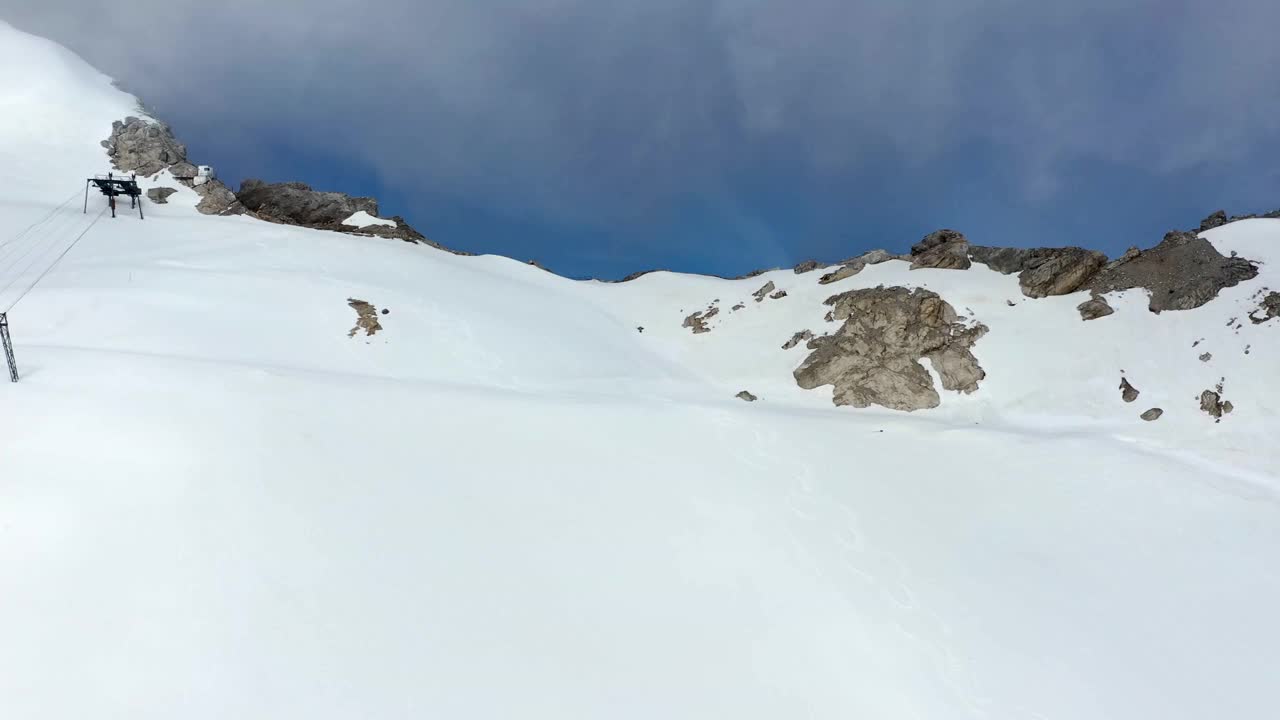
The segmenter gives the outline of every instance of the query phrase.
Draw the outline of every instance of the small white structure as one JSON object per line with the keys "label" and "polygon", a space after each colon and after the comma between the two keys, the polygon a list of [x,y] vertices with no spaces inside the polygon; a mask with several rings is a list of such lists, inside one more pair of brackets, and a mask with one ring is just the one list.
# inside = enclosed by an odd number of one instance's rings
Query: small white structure
{"label": "small white structure", "polygon": [[197,167],[196,177],[193,180],[193,185],[202,185],[211,180],[216,179],[216,175],[212,167],[207,165],[201,165]]}

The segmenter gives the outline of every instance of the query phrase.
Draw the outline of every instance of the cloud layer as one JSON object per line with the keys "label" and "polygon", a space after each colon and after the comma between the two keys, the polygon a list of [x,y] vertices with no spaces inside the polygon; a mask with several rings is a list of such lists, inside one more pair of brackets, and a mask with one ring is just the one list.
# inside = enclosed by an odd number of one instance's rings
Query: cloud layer
{"label": "cloud layer", "polygon": [[888,233],[967,216],[972,206],[1051,220],[1101,181],[1086,168],[1138,179],[1155,189],[1239,180],[1226,199],[1249,204],[1279,193],[1266,156],[1280,145],[1280,94],[1272,76],[1280,64],[1280,4],[1264,0],[1081,0],[1068,4],[1027,0],[594,0],[377,0],[361,3],[332,0],[128,0],[106,16],[73,0],[0,0],[0,17],[71,47],[158,109],[196,149],[204,147],[240,172],[270,176],[294,165],[325,162],[357,168],[420,214],[471,207],[550,237],[613,237],[613,251],[642,259],[620,228],[690,228],[735,236],[747,251],[783,256],[847,241],[842,230],[907,212],[921,217]]}

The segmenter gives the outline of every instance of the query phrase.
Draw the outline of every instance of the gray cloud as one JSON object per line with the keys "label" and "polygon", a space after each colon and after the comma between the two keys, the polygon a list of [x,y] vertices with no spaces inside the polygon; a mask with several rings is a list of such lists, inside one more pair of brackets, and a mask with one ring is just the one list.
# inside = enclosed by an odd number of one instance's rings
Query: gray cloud
{"label": "gray cloud", "polygon": [[1032,199],[1060,191],[1062,164],[1095,158],[1171,173],[1245,159],[1280,133],[1280,98],[1270,77],[1280,64],[1280,46],[1270,35],[1280,24],[1280,4],[1265,0],[1081,0],[1069,3],[1007,0],[535,0],[511,3],[482,0],[369,1],[307,0],[136,0],[112,3],[107,14],[75,0],[0,0],[0,17],[68,45],[176,120],[212,124],[263,146],[285,141],[368,165],[387,180],[467,202],[495,202],[511,213],[564,223],[608,223],[661,211],[692,197],[720,197],[741,177],[773,168],[836,178],[860,169],[869,154],[890,155],[907,167],[927,167],[941,154],[969,142],[1007,151],[1013,179]]}

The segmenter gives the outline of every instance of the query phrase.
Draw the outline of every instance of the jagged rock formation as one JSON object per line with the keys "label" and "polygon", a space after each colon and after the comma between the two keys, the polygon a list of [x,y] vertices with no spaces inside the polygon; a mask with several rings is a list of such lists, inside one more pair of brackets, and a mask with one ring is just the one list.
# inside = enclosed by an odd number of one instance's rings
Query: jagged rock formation
{"label": "jagged rock formation", "polygon": [[775,290],[775,285],[771,280],[752,294],[755,299],[755,302],[759,303],[763,301],[767,295]]}
{"label": "jagged rock formation", "polygon": [[131,116],[122,121],[117,120],[113,123],[111,136],[100,144],[106,149],[116,168],[128,173],[135,173],[141,176],[152,176],[173,165],[186,160],[186,147],[178,142],[166,124]]}
{"label": "jagged rock formation", "polygon": [[1000,248],[981,246],[971,246],[970,255],[973,260],[985,264],[991,269],[1004,274],[1019,273],[1019,284],[1024,295],[1034,298],[1062,295],[1077,291],[1106,263],[1106,255],[1077,247],[1049,248]]}
{"label": "jagged rock formation", "polygon": [[1126,261],[1110,267],[1089,280],[1087,288],[1098,294],[1135,288],[1146,288],[1150,293],[1149,309],[1156,314],[1166,310],[1184,310],[1199,307],[1214,299],[1222,289],[1256,277],[1258,268],[1244,258],[1223,256],[1206,240],[1191,233],[1172,231],[1154,248],[1140,252]]}
{"label": "jagged rock formation", "polygon": [[217,215],[231,215],[244,213],[244,209],[236,199],[234,194],[219,181],[212,179],[197,185],[190,179],[196,176],[195,166],[187,160],[185,146],[178,142],[166,124],[131,116],[122,121],[114,121],[111,136],[102,142],[117,169],[145,176],[151,176],[168,169],[177,181],[195,189],[203,197],[196,209],[204,214]]}
{"label": "jagged rock formation", "polygon": [[1124,402],[1129,403],[1136,401],[1140,395],[1140,391],[1131,385],[1127,379],[1122,377],[1121,383],[1119,387]]}
{"label": "jagged rock formation", "polygon": [[787,350],[791,349],[803,342],[808,342],[814,338],[814,334],[810,330],[806,329],[795,333],[787,342],[782,345],[782,349]]}
{"label": "jagged rock formation", "polygon": [[1160,408],[1151,408],[1140,415],[1140,418],[1145,421],[1150,422],[1157,420],[1163,415],[1163,410]]}
{"label": "jagged rock formation", "polygon": [[1203,232],[1226,224],[1229,222],[1226,214],[1224,210],[1218,210],[1211,214],[1201,221],[1199,228],[1199,232]]}
{"label": "jagged rock formation", "polygon": [[837,269],[820,277],[819,284],[828,284],[851,277],[862,271],[866,266],[879,264],[891,260],[910,260],[909,257],[894,255],[882,249],[875,249],[858,256],[841,261]]}
{"label": "jagged rock formation", "polygon": [[705,310],[693,313],[686,317],[682,323],[682,327],[690,328],[693,334],[701,334],[710,332],[711,328],[705,323],[709,320],[719,314],[719,308],[713,305]]}
{"label": "jagged rock formation", "polygon": [[1081,316],[1082,320],[1087,321],[1096,319],[1110,315],[1114,313],[1114,309],[1110,306],[1105,297],[1099,296],[1094,296],[1089,300],[1084,302],[1076,307]]}
{"label": "jagged rock formation", "polygon": [[953,308],[935,293],[920,288],[880,287],[850,291],[827,299],[824,303],[833,307],[832,317],[845,323],[833,336],[812,339],[808,345],[813,351],[794,372],[798,385],[806,390],[832,384],[834,404],[867,407],[874,404],[897,410],[911,411],[939,406],[941,398],[921,360],[927,357],[945,389],[973,393],[986,375],[969,349],[988,331],[984,325],[969,327],[960,322]]}
{"label": "jagged rock formation", "polygon": [[1215,422],[1220,422],[1223,415],[1233,412],[1233,406],[1231,402],[1222,400],[1220,395],[1221,389],[1221,384],[1217,391],[1205,389],[1200,396],[1200,409],[1215,418]]}
{"label": "jagged rock formation", "polygon": [[942,229],[929,234],[911,248],[911,269],[931,268],[964,270],[971,266],[969,255],[969,243],[962,233],[949,229]]}
{"label": "jagged rock formation", "polygon": [[788,296],[788,293],[784,290],[779,290],[771,294],[768,297],[775,300],[784,298]]}
{"label": "jagged rock formation", "polygon": [[176,188],[162,187],[148,189],[146,195],[149,200],[156,204],[167,204],[167,198],[177,192]]}
{"label": "jagged rock formation", "polygon": [[1280,292],[1272,291],[1262,299],[1257,309],[1249,313],[1249,318],[1253,324],[1262,324],[1273,318],[1280,317]]}
{"label": "jagged rock formation", "polygon": [[794,274],[801,274],[809,272],[825,266],[816,260],[805,260],[793,267]]}

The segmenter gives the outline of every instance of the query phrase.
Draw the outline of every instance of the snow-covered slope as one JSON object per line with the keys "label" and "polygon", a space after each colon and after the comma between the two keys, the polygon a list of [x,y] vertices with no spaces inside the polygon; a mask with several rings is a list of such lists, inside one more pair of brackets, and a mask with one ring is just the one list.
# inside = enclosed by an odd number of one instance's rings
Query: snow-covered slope
{"label": "snow-covered slope", "polygon": [[[1274,673],[1280,665],[1280,454],[1276,449],[1280,320],[1257,325],[1243,319],[1263,286],[1280,290],[1280,221],[1243,221],[1206,233],[1215,246],[1262,262],[1260,275],[1197,310],[1149,314],[1141,290],[1111,296],[1116,315],[1082,323],[1076,296],[1027,300],[1012,277],[985,270],[915,270],[891,261],[829,286],[785,270],[740,282],[656,272],[625,284],[573,282],[503,257],[460,257],[421,246],[196,213],[188,187],[137,217],[101,218],[101,196],[80,207],[84,177],[110,169],[99,142],[136,104],[67,51],[0,24],[0,289],[0,309],[83,231],[64,260],[9,312],[23,382],[0,386],[0,716],[6,718],[1058,718],[1267,718],[1275,713]],[[974,395],[945,394],[940,409],[909,414],[832,407],[830,390],[801,391],[790,375],[808,351],[780,347],[796,330],[830,331],[822,300],[838,291],[881,284],[928,287],[991,328],[973,349],[988,376]],[[1221,382],[1236,410],[1219,424],[1199,410],[1198,393]],[[719,299],[711,332],[694,336],[680,321]],[[358,327],[352,298],[386,311],[376,335]],[[750,294],[771,280],[789,296],[756,303]],[[1143,394],[1127,405],[1117,389],[1122,372]],[[1136,417],[1149,406],[1166,411],[1154,424]],[[732,396],[746,388],[762,399],[747,405]]]}

